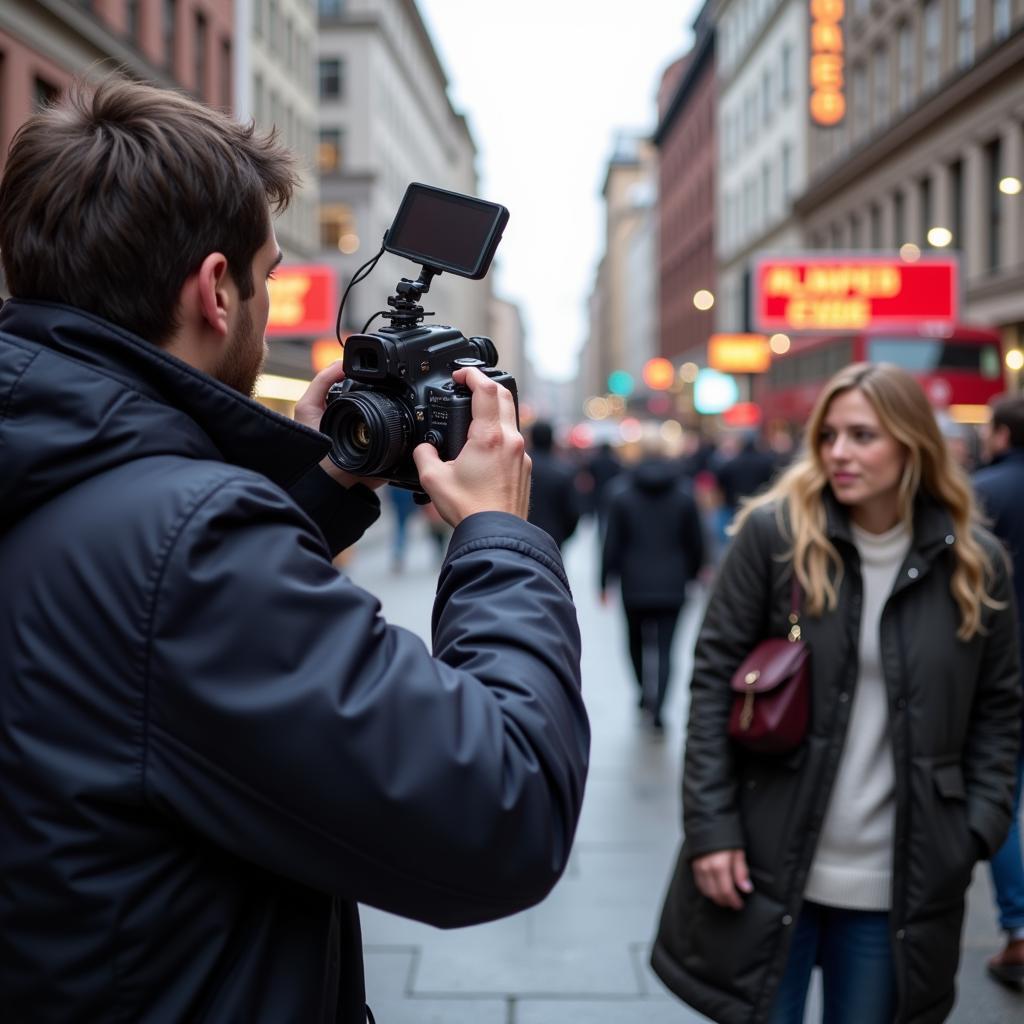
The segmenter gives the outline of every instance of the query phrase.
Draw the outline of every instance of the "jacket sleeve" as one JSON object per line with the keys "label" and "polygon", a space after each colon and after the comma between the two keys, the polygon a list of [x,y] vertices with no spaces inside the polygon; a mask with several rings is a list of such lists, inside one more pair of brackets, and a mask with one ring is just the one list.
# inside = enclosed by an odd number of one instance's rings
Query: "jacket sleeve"
{"label": "jacket sleeve", "polygon": [[385,623],[376,600],[331,567],[321,540],[284,494],[263,481],[234,478],[203,498],[172,543],[154,604],[147,662],[143,786],[150,804],[229,851],[309,886],[441,926],[465,925],[509,914],[541,900],[564,870],[581,806],[590,734],[580,692],[579,637],[574,609],[557,548],[544,533],[513,517],[490,513],[471,517],[455,531],[434,606],[435,659],[416,635]]}
{"label": "jacket sleeve", "polygon": [[991,609],[985,617],[984,647],[963,760],[969,827],[978,837],[988,857],[1001,846],[1011,822],[1020,738],[1021,704],[1020,656],[1017,632],[1018,620],[1007,558],[1000,545],[992,541],[990,553],[995,569],[990,591],[992,597],[1004,603],[1003,609]]}
{"label": "jacket sleeve", "polygon": [[378,496],[369,488],[361,484],[346,488],[330,477],[319,465],[315,465],[290,488],[289,493],[293,501],[303,509],[320,529],[332,557],[359,540],[380,515],[380,502]]}
{"label": "jacket sleeve", "polygon": [[769,615],[772,538],[776,530],[773,510],[765,508],[755,512],[730,544],[713,587],[695,650],[684,769],[683,796],[684,829],[687,854],[691,859],[717,850],[744,848],[744,839],[738,808],[738,786],[735,755],[726,731],[732,700],[730,685],[732,674],[753,647],[764,637]]}
{"label": "jacket sleeve", "polygon": [[624,510],[622,501],[619,497],[620,491],[614,490],[608,501],[604,537],[602,543],[602,555],[599,584],[602,592],[613,582],[621,577],[622,559],[624,542],[623,529]]}

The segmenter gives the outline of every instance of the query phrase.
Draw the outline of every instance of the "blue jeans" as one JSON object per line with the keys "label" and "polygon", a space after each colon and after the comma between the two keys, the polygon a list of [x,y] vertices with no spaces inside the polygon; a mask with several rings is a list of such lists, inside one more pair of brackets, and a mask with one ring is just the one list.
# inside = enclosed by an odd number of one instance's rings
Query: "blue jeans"
{"label": "blue jeans", "polygon": [[769,1019],[769,1024],[802,1024],[806,999],[813,967],[819,963],[822,969],[824,1002],[823,1020],[829,1024],[892,1024],[896,1008],[896,985],[887,913],[841,909],[805,902],[795,926],[788,962]]}
{"label": "blue jeans", "polygon": [[989,862],[999,913],[999,923],[1002,929],[1008,932],[1024,929],[1024,856],[1022,852],[1020,826],[1021,792],[1024,781],[1024,754],[1018,761],[1017,787],[1015,793],[1012,825],[1006,840]]}

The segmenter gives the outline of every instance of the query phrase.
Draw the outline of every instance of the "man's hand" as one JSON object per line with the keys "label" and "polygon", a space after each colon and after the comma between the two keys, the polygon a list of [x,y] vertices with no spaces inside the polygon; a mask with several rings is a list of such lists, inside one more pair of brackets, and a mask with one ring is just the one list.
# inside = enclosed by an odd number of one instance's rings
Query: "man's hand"
{"label": "man's hand", "polygon": [[[325,409],[327,392],[332,385],[344,379],[343,364],[339,359],[317,374],[302,397],[296,402],[294,416],[295,421],[315,430],[319,430],[319,425]],[[385,481],[379,479],[361,478],[347,472],[334,464],[330,459],[325,457],[320,463],[321,468],[339,483],[347,488],[360,483],[372,489],[380,488]]]}
{"label": "man's hand", "polygon": [[527,518],[532,463],[525,451],[525,442],[516,425],[515,405],[511,392],[475,368],[464,368],[455,371],[453,377],[456,383],[467,385],[472,392],[472,418],[465,446],[454,460],[445,463],[430,444],[419,444],[413,453],[421,484],[443,519],[455,528],[466,516],[483,511],[508,512],[523,519]]}
{"label": "man's hand", "polygon": [[741,849],[719,851],[700,857],[694,858],[691,865],[698,888],[704,896],[721,906],[737,910],[742,909],[743,905],[742,894],[747,894],[753,891],[745,858],[745,852]]}

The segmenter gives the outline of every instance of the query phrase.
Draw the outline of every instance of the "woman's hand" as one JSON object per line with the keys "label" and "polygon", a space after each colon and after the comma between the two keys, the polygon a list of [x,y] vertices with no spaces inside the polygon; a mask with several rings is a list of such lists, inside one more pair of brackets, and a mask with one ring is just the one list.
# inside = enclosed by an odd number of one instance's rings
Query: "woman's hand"
{"label": "woman's hand", "polygon": [[742,894],[748,894],[753,891],[743,849],[717,851],[694,859],[691,864],[696,884],[701,893],[718,905],[737,910],[742,909],[743,905]]}

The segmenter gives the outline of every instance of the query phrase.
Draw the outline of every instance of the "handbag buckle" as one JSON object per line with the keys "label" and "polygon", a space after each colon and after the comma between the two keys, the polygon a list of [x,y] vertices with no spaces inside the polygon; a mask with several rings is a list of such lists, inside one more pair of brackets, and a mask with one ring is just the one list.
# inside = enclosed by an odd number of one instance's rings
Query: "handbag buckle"
{"label": "handbag buckle", "polygon": [[745,731],[749,729],[753,718],[754,704],[754,699],[755,695],[753,691],[748,691],[745,696],[743,708],[740,717],[739,723],[741,730]]}

